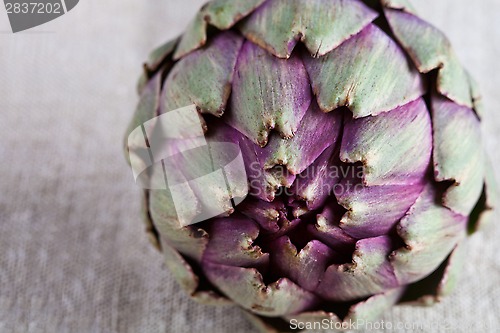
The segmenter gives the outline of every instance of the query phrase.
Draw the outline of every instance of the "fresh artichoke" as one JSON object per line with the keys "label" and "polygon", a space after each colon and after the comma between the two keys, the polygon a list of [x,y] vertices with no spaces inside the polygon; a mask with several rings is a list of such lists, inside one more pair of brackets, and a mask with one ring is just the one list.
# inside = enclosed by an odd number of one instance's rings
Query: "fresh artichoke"
{"label": "fresh artichoke", "polygon": [[[261,329],[274,332],[290,330],[289,320],[304,322],[327,320],[374,319],[390,306],[405,301],[432,304],[453,289],[460,267],[464,240],[492,219],[496,198],[496,186],[482,146],[481,126],[482,108],[477,86],[458,60],[444,34],[420,18],[407,0],[212,0],[200,10],[183,35],[155,50],[144,67],[145,73],[139,82],[140,102],[129,131],[162,114],[194,103],[205,126],[207,143],[227,142],[239,145],[248,175],[249,196],[227,214],[188,226],[180,225],[169,190],[145,190],[145,219],[152,239],[165,255],[166,262],[181,286],[197,301],[215,304],[232,302],[244,308]],[[196,197],[189,203],[196,211]],[[127,147],[132,156],[134,147]]]}

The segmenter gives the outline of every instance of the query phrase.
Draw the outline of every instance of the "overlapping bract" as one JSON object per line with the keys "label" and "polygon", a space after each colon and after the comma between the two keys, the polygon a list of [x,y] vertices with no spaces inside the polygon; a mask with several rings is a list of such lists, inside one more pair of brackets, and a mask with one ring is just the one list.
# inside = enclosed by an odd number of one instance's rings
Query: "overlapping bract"
{"label": "overlapping bract", "polygon": [[[295,318],[303,321],[356,318],[371,319],[400,300],[410,285],[431,275],[439,280],[433,293],[416,297],[428,303],[448,293],[455,280],[461,253],[460,245],[469,231],[478,229],[490,220],[496,203],[496,186],[482,150],[480,125],[481,105],[476,85],[460,64],[443,34],[420,18],[406,1],[386,0],[365,2],[358,0],[213,0],[201,9],[182,37],[153,51],[139,86],[141,101],[131,128],[156,115],[194,103],[205,118],[208,142],[231,142],[239,145],[246,165],[251,195],[230,216],[212,219],[189,227],[179,227],[169,191],[147,190],[145,204],[146,220],[179,283],[197,300],[215,304],[233,302],[248,310],[259,327],[274,330],[267,317]],[[346,318],[340,318],[334,309],[348,309]],[[443,274],[433,274],[440,266],[445,268]],[[362,168],[362,175],[349,171]]]}

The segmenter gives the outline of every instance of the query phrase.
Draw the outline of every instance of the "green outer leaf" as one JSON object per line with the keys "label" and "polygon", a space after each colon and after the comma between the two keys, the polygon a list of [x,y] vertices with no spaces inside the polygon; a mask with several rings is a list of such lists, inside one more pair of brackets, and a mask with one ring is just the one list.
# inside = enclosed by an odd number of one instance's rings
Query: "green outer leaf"
{"label": "green outer leaf", "polygon": [[164,255],[165,261],[170,271],[173,275],[175,279],[183,289],[191,296],[197,289],[199,283],[199,279],[193,271],[191,267],[182,257],[177,251],[177,250],[170,245],[166,240],[162,239],[161,243],[162,245],[162,251]]}
{"label": "green outer leaf", "polygon": [[203,13],[199,12],[193,19],[188,26],[186,30],[182,36],[179,43],[173,56],[174,60],[178,60],[188,54],[204,45],[207,41],[207,24],[203,17]]}
{"label": "green outer leaf", "polygon": [[207,33],[208,23],[215,26],[221,30],[227,30],[244,17],[251,13],[256,8],[266,0],[213,0],[205,5],[197,14],[190,23],[182,36],[172,59],[177,60],[205,45],[207,41]]}
{"label": "green outer leaf", "polygon": [[225,32],[220,34],[210,41],[205,48],[196,51],[188,55],[175,64],[168,76],[165,82],[162,97],[162,112],[166,112],[194,104],[203,112],[219,116],[224,112],[231,90],[231,84],[237,57],[243,41],[242,37],[232,32]]}
{"label": "green outer leaf", "polygon": [[356,118],[383,113],[394,109],[418,98],[424,94],[426,90],[420,74],[409,64],[403,52],[394,41],[375,25],[371,24],[360,33],[350,39],[334,50],[323,57],[316,59],[304,55],[304,60],[319,106],[323,111],[328,112],[343,106],[348,106]]}
{"label": "green outer leaf", "polygon": [[404,218],[398,223],[397,232],[407,245],[391,253],[390,259],[400,284],[412,283],[420,280],[437,269],[461,239],[465,238],[466,224],[466,217],[454,213],[450,210],[436,202],[438,194],[434,188],[435,184],[428,184],[420,196]]}
{"label": "green outer leaf", "polygon": [[203,267],[205,273],[211,282],[229,298],[244,308],[250,310],[254,313],[269,317],[281,316],[289,314],[299,313],[309,308],[317,302],[316,296],[311,293],[304,290],[286,278],[282,278],[267,286],[263,282],[261,274],[255,268],[249,268],[235,267],[215,264],[208,262],[204,262]]}
{"label": "green outer leaf", "polygon": [[449,41],[445,35],[438,29],[414,15],[397,10],[386,9],[385,13],[389,23],[397,39],[408,53],[421,73],[427,73],[435,69],[439,69],[437,84],[437,88],[440,93],[461,105],[472,107],[472,101],[471,90],[468,73],[462,66],[453,50]]}
{"label": "green outer leaf", "polygon": [[447,266],[445,269],[443,277],[438,286],[437,293],[437,301],[441,298],[449,295],[457,288],[459,281],[461,275],[463,271],[467,257],[467,248],[465,243],[462,242],[458,244],[449,257]]}
{"label": "green outer leaf", "polygon": [[232,27],[237,22],[249,14],[266,1],[267,0],[215,0],[206,4],[201,11],[205,21],[221,30],[226,30]]}
{"label": "green outer leaf", "polygon": [[483,118],[485,113],[485,108],[482,96],[479,85],[479,83],[467,72],[471,89],[471,93],[474,111],[475,111],[479,118]]}
{"label": "green outer leaf", "polygon": [[408,286],[407,290],[401,301],[402,304],[424,306],[431,306],[441,301],[442,298],[451,294],[458,284],[461,273],[462,273],[466,257],[466,244],[464,239],[457,245],[446,259],[434,272],[417,282]]}
{"label": "green outer leaf", "polygon": [[169,41],[153,50],[149,55],[148,60],[144,65],[144,69],[137,83],[137,92],[141,95],[144,89],[151,78],[159,68],[162,62],[166,59],[171,56],[174,51],[176,46],[179,41],[179,38]]}
{"label": "green outer leaf", "polygon": [[323,56],[337,47],[354,35],[358,33],[378,16],[379,14],[369,8],[360,1],[352,0],[299,0],[298,5],[299,17],[298,26],[294,29],[301,34],[301,41],[304,42],[310,53],[315,56]]}
{"label": "green outer leaf", "polygon": [[129,147],[128,136],[138,127],[142,125],[149,120],[153,119],[156,115],[159,108],[160,101],[161,75],[158,74],[149,80],[144,87],[141,94],[140,99],[130,123],[126,131],[126,135],[124,139],[124,146],[126,158],[130,165],[130,157],[129,152],[133,155],[133,149],[138,147]]}
{"label": "green outer leaf", "polygon": [[246,41],[241,50],[236,67],[231,99],[231,111],[226,116],[225,121],[234,128],[244,134],[254,142],[263,147],[267,144],[270,130],[275,128],[284,139],[293,137],[311,102],[312,97],[307,73],[300,58],[296,55],[287,60],[276,58],[251,42]]}
{"label": "green outer leaf", "polygon": [[143,69],[143,70],[138,80],[137,79],[136,90],[139,96],[143,93],[144,89],[146,86],[149,80],[148,75],[146,72],[147,71]]}
{"label": "green outer leaf", "polygon": [[162,251],[161,246],[160,240],[153,222],[149,213],[149,191],[145,190],[144,189],[144,193],[141,207],[141,211],[143,219],[145,226],[145,230],[147,234],[148,238],[150,242],[157,250]]}
{"label": "green outer leaf", "polygon": [[297,9],[297,0],[269,0],[247,19],[240,24],[239,28],[243,35],[249,40],[263,48],[274,55],[281,58],[288,58],[291,54],[292,50],[295,45],[294,38],[296,33],[294,30],[294,25]]}
{"label": "green outer leaf", "polygon": [[483,192],[484,197],[484,201],[478,203],[478,214],[472,226],[473,232],[478,231],[486,230],[489,225],[498,218],[498,208],[500,201],[500,193],[497,180],[495,178],[495,172],[491,160],[487,157],[485,165],[485,182]]}
{"label": "green outer leaf", "polygon": [[460,63],[458,58],[454,52],[449,55],[447,61],[439,71],[437,82],[437,90],[443,95],[454,101],[458,104],[473,108],[471,90],[468,79],[467,73]]}
{"label": "green outer leaf", "polygon": [[173,53],[179,41],[179,38],[169,41],[153,50],[149,55],[146,65],[149,71],[156,71],[161,63],[168,57]]}
{"label": "green outer leaf", "polygon": [[350,322],[348,321],[357,322],[357,321],[372,322],[378,319],[382,313],[397,303],[403,294],[405,289],[404,287],[400,287],[402,288],[391,289],[383,293],[372,296],[366,300],[356,304],[350,308],[349,312],[347,316],[344,320],[344,322]]}
{"label": "green outer leaf", "polygon": [[[208,235],[205,231],[194,226],[180,227],[180,225],[171,195],[168,190],[150,190],[149,210],[151,217],[156,228],[165,241],[166,241],[181,253],[194,260],[201,261],[202,256],[208,241]],[[192,212],[193,216],[197,216],[197,207],[198,203],[196,197],[192,193],[192,197],[185,200],[188,209]]]}
{"label": "green outer leaf", "polygon": [[460,106],[443,97],[433,95],[431,103],[432,112],[434,147],[433,152],[435,176],[436,181],[444,181],[449,180],[454,181],[454,185],[447,190],[443,199],[444,205],[466,217],[470,214],[481,195],[484,178],[484,152],[482,148],[482,143],[480,123],[473,111],[466,107]]}
{"label": "green outer leaf", "polygon": [[361,1],[353,0],[270,0],[240,25],[240,29],[245,37],[280,58],[289,58],[298,40],[303,41],[311,54],[315,56],[323,56],[338,46],[353,35],[359,32],[377,17],[377,13],[365,5]]}
{"label": "green outer leaf", "polygon": [[[138,81],[137,86],[137,90],[140,96],[143,90],[153,75],[160,69],[160,65],[167,59],[172,56],[176,46],[178,43],[179,37],[160,46],[154,50],[149,54],[148,61],[144,65],[143,72]],[[172,60],[168,65],[163,67],[163,71],[168,71],[173,62]]]}
{"label": "green outer leaf", "polygon": [[200,303],[210,305],[228,305],[233,303],[226,298],[212,291],[197,291],[199,284],[199,278],[193,271],[191,267],[177,251],[177,250],[170,245],[163,239],[161,242],[162,250],[166,264],[169,270],[183,290],[185,290],[192,298]]}

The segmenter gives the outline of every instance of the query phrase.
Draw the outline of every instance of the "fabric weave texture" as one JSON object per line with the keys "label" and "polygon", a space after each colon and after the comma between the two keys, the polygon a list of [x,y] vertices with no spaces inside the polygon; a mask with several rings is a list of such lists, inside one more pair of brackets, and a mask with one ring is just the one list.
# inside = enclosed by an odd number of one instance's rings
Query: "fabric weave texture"
{"label": "fabric weave texture", "polygon": [[[191,301],[177,285],[163,263],[163,257],[149,245],[140,220],[140,189],[134,186],[131,172],[124,162],[121,148],[122,136],[137,100],[134,83],[148,50],[181,32],[202,1],[164,1],[160,4],[117,1],[99,2],[94,0],[82,2],[70,13],[50,23],[27,32],[14,35],[10,33],[6,13],[0,10],[0,62],[3,73],[0,77],[0,139],[0,298],[0,332],[208,332],[254,332],[241,311],[233,307],[217,307],[203,306]],[[496,285],[500,275],[500,263],[495,242],[500,235],[500,228],[497,223],[486,232],[475,235],[468,243],[468,260],[458,291],[433,308],[397,307],[386,314],[383,321],[420,324],[423,329],[392,330],[396,332],[429,332],[426,325],[449,325],[454,332],[495,332],[500,324],[498,319],[500,291]],[[500,118],[494,111],[500,104],[500,97],[496,91],[500,83],[500,77],[493,75],[500,69],[495,56],[500,50],[500,30],[490,24],[500,13],[500,4],[490,0],[474,3],[463,1],[426,1],[413,2],[422,16],[442,29],[451,40],[461,60],[480,83],[487,111],[483,122],[487,146],[494,165],[500,165],[500,153],[497,149]]]}

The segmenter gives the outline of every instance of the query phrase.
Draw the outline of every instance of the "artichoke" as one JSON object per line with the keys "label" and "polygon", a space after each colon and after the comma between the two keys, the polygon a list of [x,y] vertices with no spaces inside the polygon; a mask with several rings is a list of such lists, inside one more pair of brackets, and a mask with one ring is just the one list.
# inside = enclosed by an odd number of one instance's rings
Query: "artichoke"
{"label": "artichoke", "polygon": [[[151,119],[189,105],[195,105],[204,128],[207,145],[224,142],[239,145],[247,176],[249,196],[220,215],[188,226],[179,222],[171,192],[167,189],[144,190],[144,216],[151,239],[163,253],[169,268],[184,290],[197,300],[209,304],[233,303],[242,307],[262,331],[290,331],[290,321],[310,323],[326,319],[338,323],[356,319],[373,320],[389,307],[400,302],[431,304],[450,292],[457,281],[465,239],[492,220],[497,194],[493,175],[482,146],[481,129],[482,107],[477,85],[460,63],[444,34],[420,18],[407,0],[213,0],[201,8],[183,35],[153,51],[139,83],[140,101],[128,133]],[[198,204],[196,195],[185,200],[195,216]],[[133,146],[127,146],[131,160],[145,158]],[[180,161],[180,170],[198,161]],[[219,201],[229,198],[215,194],[210,200]]]}

